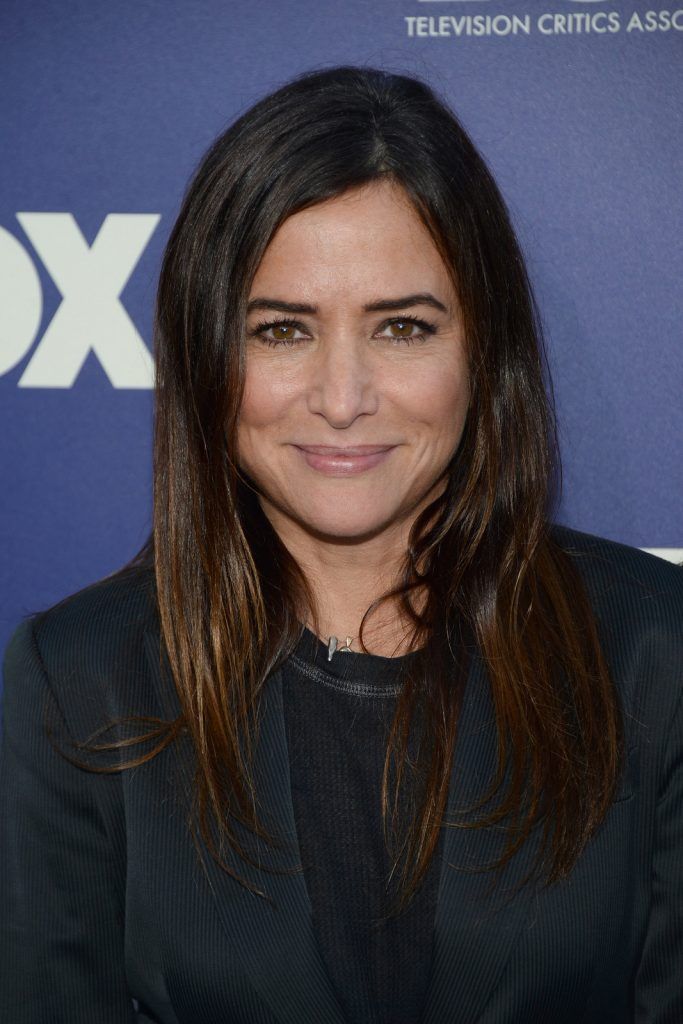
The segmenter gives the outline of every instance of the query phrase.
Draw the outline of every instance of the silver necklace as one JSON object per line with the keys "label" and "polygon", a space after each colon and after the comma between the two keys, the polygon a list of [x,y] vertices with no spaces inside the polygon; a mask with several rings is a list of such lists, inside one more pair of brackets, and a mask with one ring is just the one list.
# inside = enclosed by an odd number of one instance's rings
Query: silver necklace
{"label": "silver necklace", "polygon": [[329,638],[328,649],[328,656],[327,658],[328,662],[332,660],[333,654],[338,650],[341,652],[351,652],[351,642],[353,638],[351,636],[347,636],[345,645],[341,646],[338,646],[338,640],[336,636],[332,636]]}

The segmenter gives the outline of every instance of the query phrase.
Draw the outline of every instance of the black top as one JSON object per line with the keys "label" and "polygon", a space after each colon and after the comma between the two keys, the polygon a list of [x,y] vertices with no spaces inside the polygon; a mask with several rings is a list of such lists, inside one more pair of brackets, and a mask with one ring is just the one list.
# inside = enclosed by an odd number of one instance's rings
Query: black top
{"label": "black top", "polygon": [[[432,938],[441,856],[441,838],[419,892],[399,916],[386,916],[397,890],[396,879],[387,887],[391,860],[383,839],[380,788],[388,733],[405,669],[417,655],[413,653],[394,658],[338,650],[328,662],[327,646],[304,626],[298,646],[283,666],[283,692],[293,804],[304,872],[311,903],[314,929],[329,973],[350,1024],[414,1024],[419,1021],[431,964]],[[406,788],[401,787],[401,828],[407,819]],[[411,731],[410,754],[414,756],[419,718]]]}

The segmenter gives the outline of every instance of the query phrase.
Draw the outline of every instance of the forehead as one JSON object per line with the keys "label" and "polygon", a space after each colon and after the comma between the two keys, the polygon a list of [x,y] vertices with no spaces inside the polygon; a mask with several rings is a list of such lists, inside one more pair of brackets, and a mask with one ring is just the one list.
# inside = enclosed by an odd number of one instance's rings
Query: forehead
{"label": "forehead", "polygon": [[437,289],[447,296],[452,295],[452,286],[447,268],[430,235],[403,189],[393,183],[384,181],[371,183],[296,213],[286,219],[275,234],[265,252],[252,284],[251,294],[278,294],[284,287],[295,290],[299,297],[319,300],[322,295],[330,297],[350,292],[355,295],[402,294]]}

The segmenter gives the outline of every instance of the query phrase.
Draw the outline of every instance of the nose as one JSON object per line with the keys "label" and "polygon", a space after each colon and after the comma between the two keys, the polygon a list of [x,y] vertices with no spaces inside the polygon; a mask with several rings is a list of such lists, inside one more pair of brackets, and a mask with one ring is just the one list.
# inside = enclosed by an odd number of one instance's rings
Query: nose
{"label": "nose", "polygon": [[319,348],[312,361],[308,386],[308,407],[311,412],[321,414],[335,428],[348,427],[360,414],[370,414],[376,411],[378,402],[375,374],[370,356],[362,340],[338,336]]}

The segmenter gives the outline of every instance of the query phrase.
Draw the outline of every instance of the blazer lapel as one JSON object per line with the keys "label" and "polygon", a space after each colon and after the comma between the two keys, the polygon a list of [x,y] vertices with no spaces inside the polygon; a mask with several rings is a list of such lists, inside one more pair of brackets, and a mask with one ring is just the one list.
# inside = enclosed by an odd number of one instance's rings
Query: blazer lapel
{"label": "blazer lapel", "polygon": [[[494,988],[503,973],[516,939],[527,918],[533,902],[528,884],[517,895],[515,888],[529,870],[539,837],[534,833],[501,873],[496,887],[491,886],[494,879],[492,872],[476,872],[476,868],[497,860],[505,846],[505,833],[500,825],[496,828],[463,829],[446,827],[435,921],[431,976],[421,1024],[442,1024],[447,1020],[471,1024],[479,1019]],[[467,806],[483,793],[493,779],[497,760],[497,744],[494,713],[488,681],[480,658],[475,656],[470,667],[460,718],[449,792],[447,820],[453,820],[456,810]]]}
{"label": "blazer lapel", "polygon": [[[218,867],[202,841],[201,846],[206,872],[198,871],[209,889],[230,946],[241,958],[246,974],[277,1020],[284,1024],[299,1024],[305,1020],[323,1020],[332,1024],[344,1024],[344,1017],[315,938],[310,900],[300,864],[289,778],[289,762],[284,717],[281,673],[277,670],[268,680],[264,689],[260,731],[254,766],[256,789],[260,799],[260,815],[267,828],[284,837],[288,844],[283,850],[273,850],[261,841],[258,847],[258,860],[267,868],[288,869],[290,873],[277,874],[258,870],[231,850],[226,851],[225,858],[233,870],[270,896],[274,904],[252,893]],[[155,630],[145,632],[146,651],[164,713],[174,717],[180,712],[168,664],[159,667],[159,638]],[[238,824],[234,827],[251,853],[255,845],[246,830]],[[195,886],[188,881],[188,893]]]}

